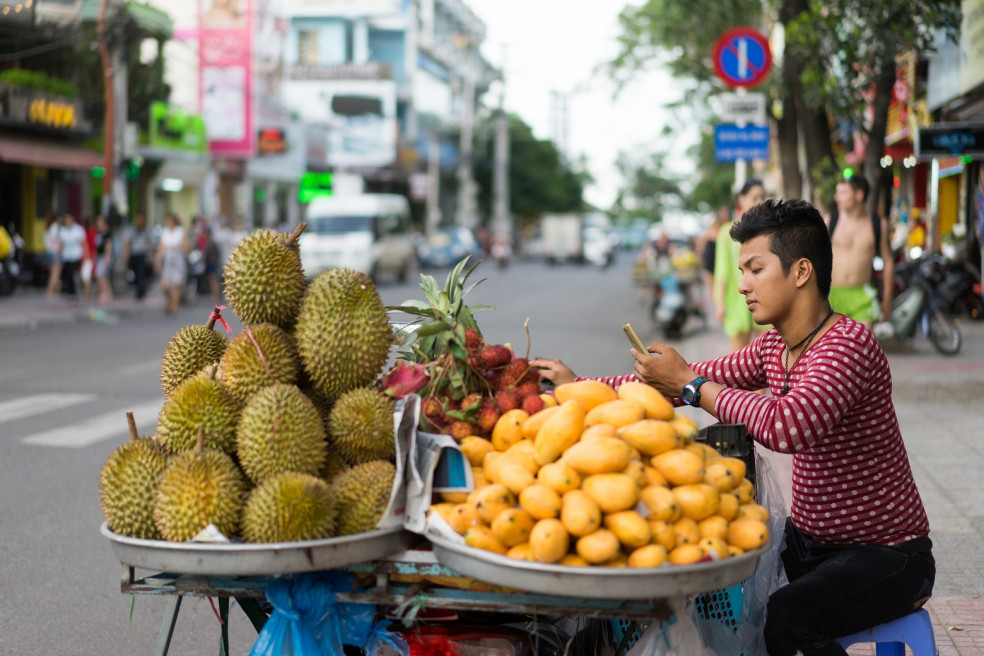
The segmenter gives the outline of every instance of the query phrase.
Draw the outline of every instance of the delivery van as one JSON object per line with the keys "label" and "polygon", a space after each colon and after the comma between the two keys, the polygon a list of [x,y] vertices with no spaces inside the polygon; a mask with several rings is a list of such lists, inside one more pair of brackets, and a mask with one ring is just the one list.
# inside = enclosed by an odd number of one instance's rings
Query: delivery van
{"label": "delivery van", "polygon": [[348,268],[368,274],[376,281],[381,277],[395,277],[402,282],[409,276],[414,265],[414,246],[410,228],[410,210],[406,197],[395,194],[353,194],[315,198],[307,205],[304,220],[308,226],[299,239],[302,265],[308,278],[313,278],[326,270],[338,267]]}

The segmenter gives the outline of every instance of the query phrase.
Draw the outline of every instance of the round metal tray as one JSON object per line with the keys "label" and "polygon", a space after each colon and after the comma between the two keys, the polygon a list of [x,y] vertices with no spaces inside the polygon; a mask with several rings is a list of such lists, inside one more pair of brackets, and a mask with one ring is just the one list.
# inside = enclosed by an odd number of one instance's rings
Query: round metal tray
{"label": "round metal tray", "polygon": [[760,556],[766,552],[765,547],[731,558],[688,565],[666,565],[655,568],[631,568],[579,567],[522,561],[447,540],[438,536],[428,535],[436,558],[441,564],[462,574],[484,581],[533,593],[596,599],[652,599],[683,596],[726,588],[753,576]]}
{"label": "round metal tray", "polygon": [[240,575],[269,575],[326,570],[374,560],[405,550],[418,541],[420,537],[399,527],[387,528],[359,534],[311,541],[254,544],[246,543],[221,544],[185,542],[181,543],[133,538],[112,533],[105,521],[99,531],[110,540],[115,554],[124,565],[146,569],[185,574]]}

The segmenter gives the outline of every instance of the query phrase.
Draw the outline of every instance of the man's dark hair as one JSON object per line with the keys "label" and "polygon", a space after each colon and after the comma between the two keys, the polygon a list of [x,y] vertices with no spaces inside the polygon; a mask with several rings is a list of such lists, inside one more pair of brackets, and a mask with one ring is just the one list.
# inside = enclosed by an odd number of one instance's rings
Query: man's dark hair
{"label": "man's dark hair", "polygon": [[841,181],[840,184],[846,184],[850,185],[853,191],[858,192],[858,191],[862,192],[862,202],[866,202],[870,191],[870,185],[864,176],[857,174],[853,174],[852,176]]}
{"label": "man's dark hair", "polygon": [[824,298],[828,297],[831,285],[832,249],[828,230],[818,210],[805,200],[767,199],[762,203],[746,211],[739,222],[734,223],[730,231],[730,237],[741,244],[763,234],[770,236],[769,249],[779,258],[784,274],[788,274],[793,263],[800,258],[807,258],[813,265],[820,294]]}

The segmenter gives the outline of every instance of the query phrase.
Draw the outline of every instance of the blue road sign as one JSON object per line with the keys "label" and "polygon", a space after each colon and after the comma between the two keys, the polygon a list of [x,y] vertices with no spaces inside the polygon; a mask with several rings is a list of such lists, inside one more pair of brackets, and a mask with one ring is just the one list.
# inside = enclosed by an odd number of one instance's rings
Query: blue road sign
{"label": "blue road sign", "polygon": [[748,160],[761,160],[768,161],[769,155],[770,132],[768,125],[752,125],[741,127],[729,124],[720,124],[715,126],[715,161],[722,163],[732,163],[739,159]]}

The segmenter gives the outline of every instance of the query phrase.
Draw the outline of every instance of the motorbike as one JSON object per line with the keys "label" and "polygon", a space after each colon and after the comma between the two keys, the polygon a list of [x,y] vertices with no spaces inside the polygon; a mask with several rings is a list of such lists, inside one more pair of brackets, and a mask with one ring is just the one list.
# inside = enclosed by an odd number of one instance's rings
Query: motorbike
{"label": "motorbike", "polygon": [[13,294],[16,289],[20,275],[20,268],[12,253],[0,261],[0,296],[9,296]]}
{"label": "motorbike", "polygon": [[695,288],[699,284],[699,279],[681,275],[675,272],[670,272],[660,276],[651,310],[651,316],[657,328],[662,331],[666,339],[678,339],[682,337],[685,325],[691,317],[699,318],[703,323],[704,319],[703,313],[697,301],[697,294]]}
{"label": "motorbike", "polygon": [[918,331],[926,335],[936,350],[945,355],[956,355],[962,346],[962,335],[950,312],[952,304],[939,291],[946,274],[946,259],[938,254],[928,254],[901,265],[897,275],[905,286],[893,301],[890,315],[887,320],[874,326],[874,334],[881,340],[893,339],[912,340]]}
{"label": "motorbike", "polygon": [[979,273],[966,262],[951,262],[944,264],[943,277],[939,284],[939,293],[948,304],[951,313],[956,314],[964,313],[972,319],[977,320],[984,320],[984,300],[981,293],[981,282]]}

